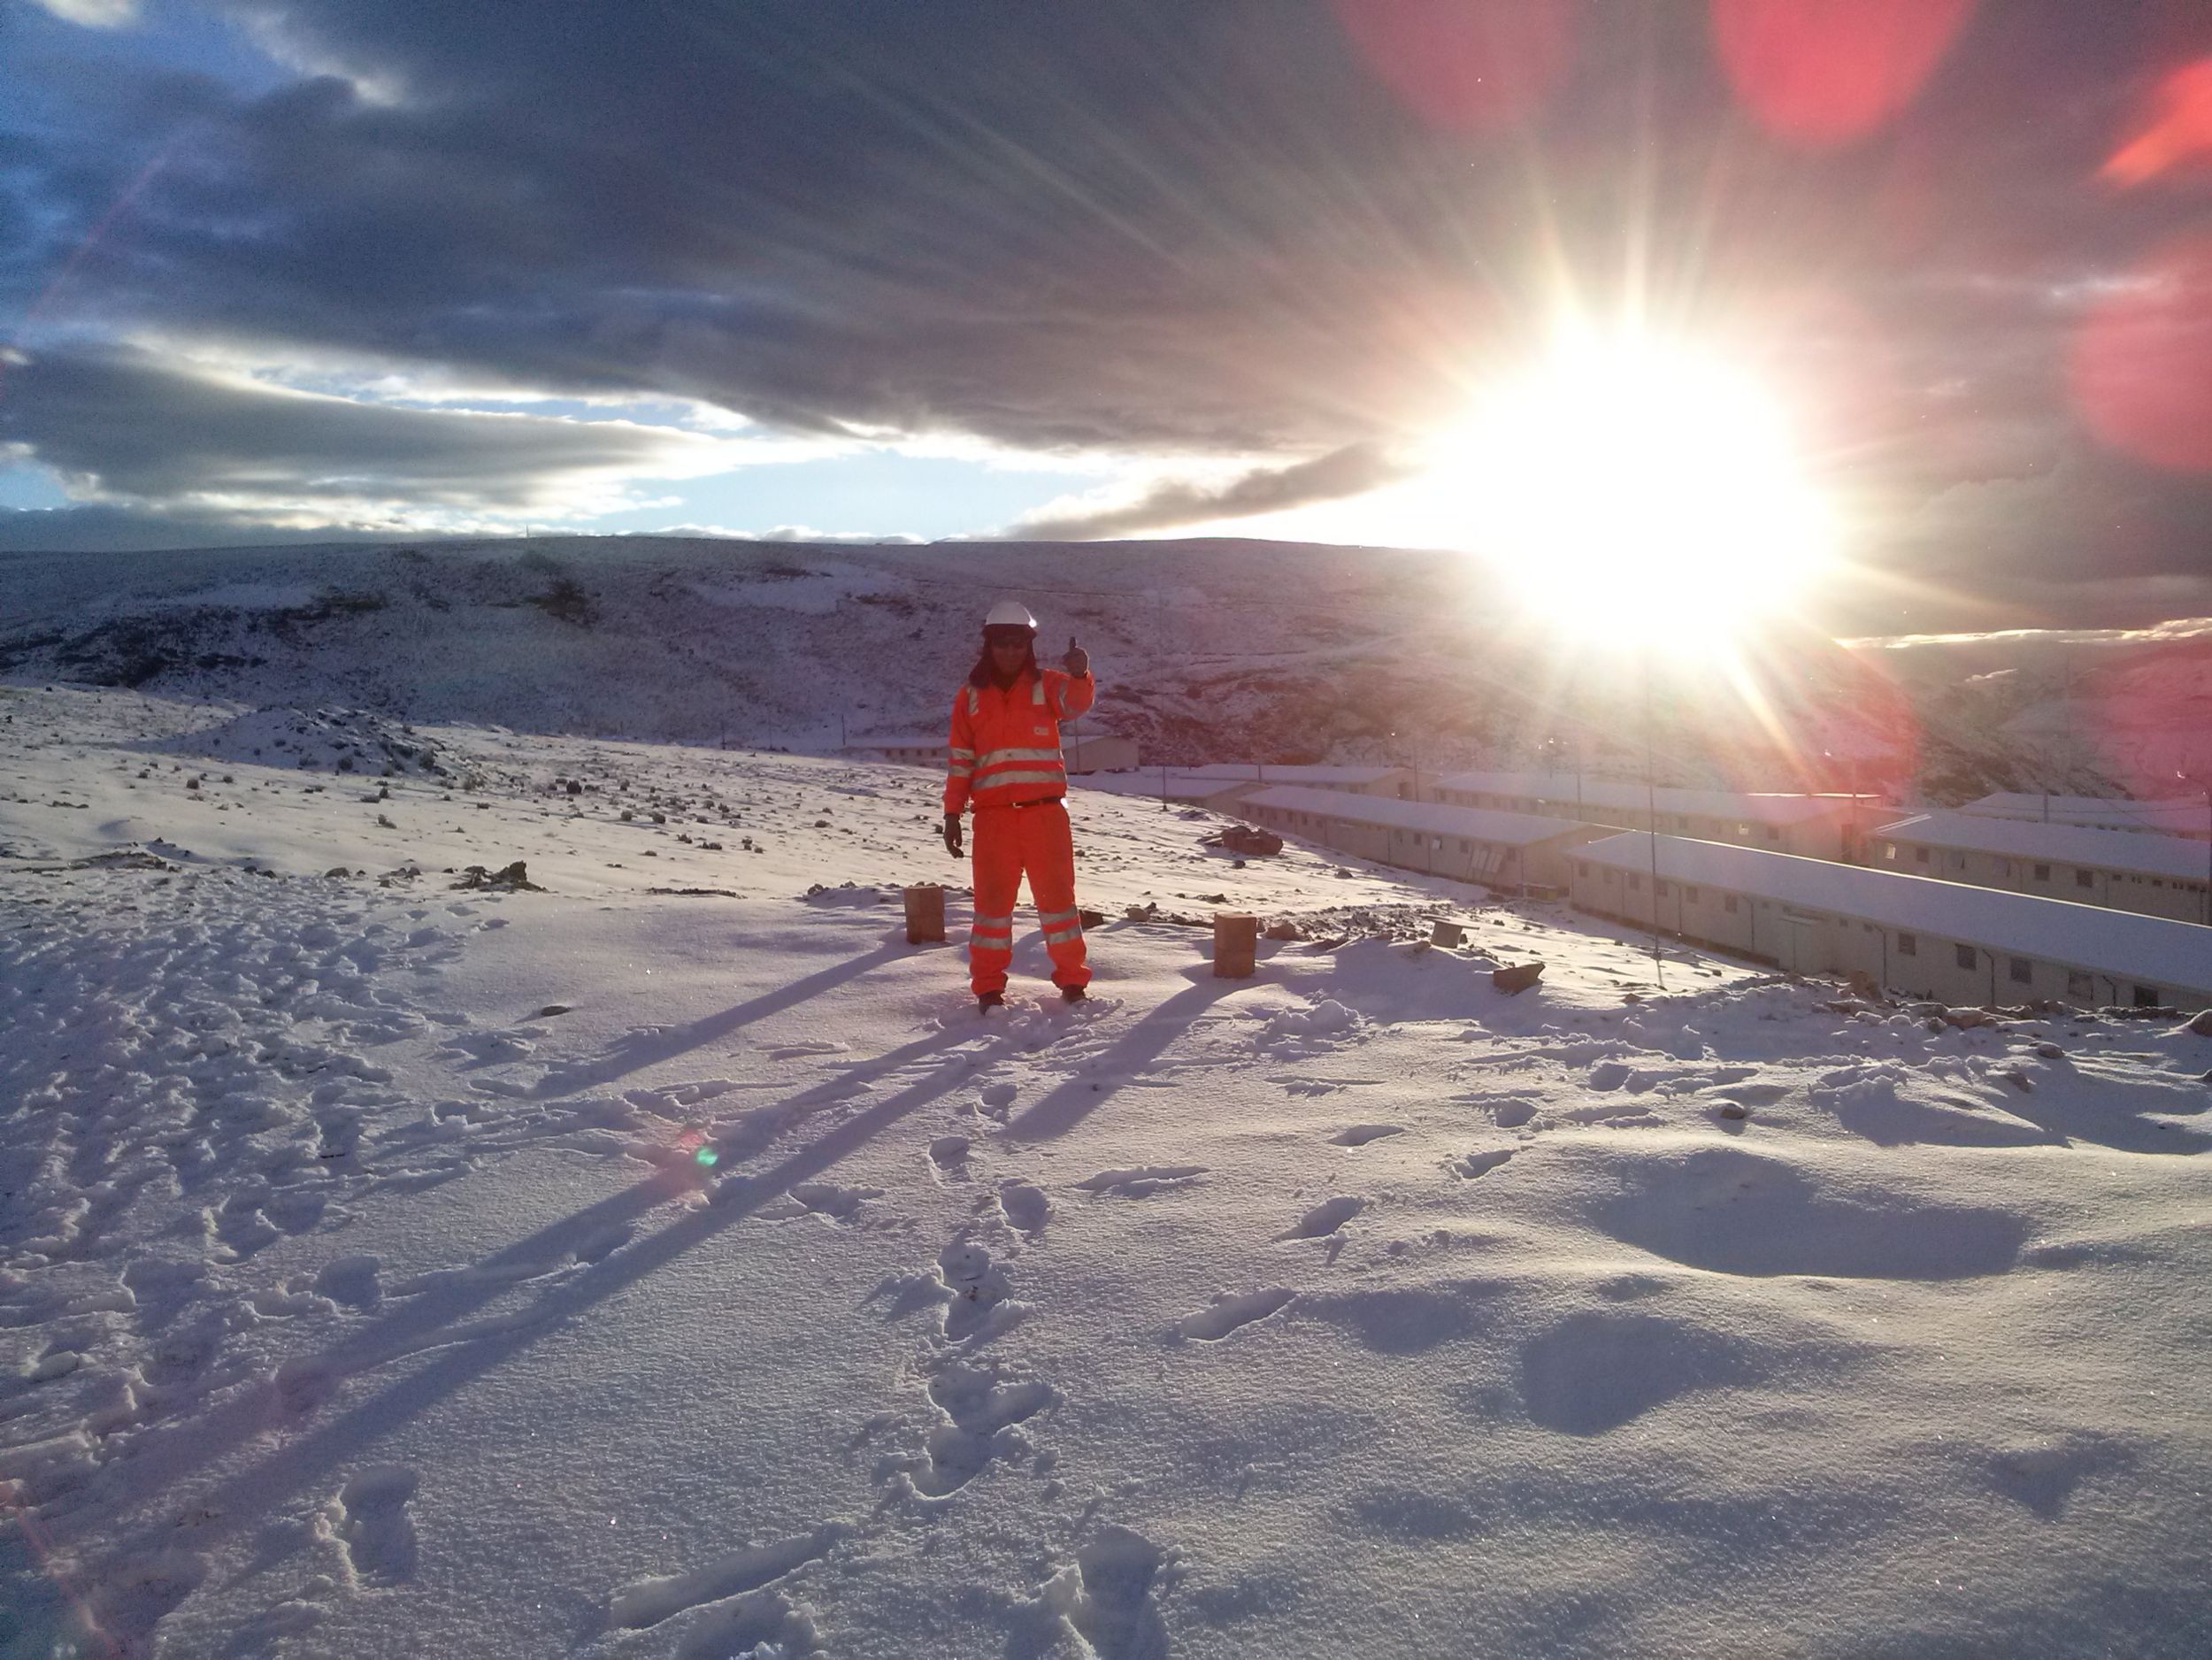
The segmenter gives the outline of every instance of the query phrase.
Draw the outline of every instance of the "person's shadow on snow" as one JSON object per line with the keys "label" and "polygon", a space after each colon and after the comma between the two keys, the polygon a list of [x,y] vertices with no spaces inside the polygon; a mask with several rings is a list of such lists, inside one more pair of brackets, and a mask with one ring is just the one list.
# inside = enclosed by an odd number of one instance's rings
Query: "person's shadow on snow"
{"label": "person's shadow on snow", "polygon": [[1251,979],[1217,979],[1209,962],[1183,971],[1192,984],[1143,1015],[1127,1034],[1092,1060],[1089,1071],[1070,1077],[1007,1123],[1006,1134],[1016,1140],[1048,1140],[1064,1134],[1104,1103],[1119,1086],[1112,1075],[1133,1076],[1187,1032],[1199,1016],[1218,1000],[1239,989],[1268,982],[1265,969]]}

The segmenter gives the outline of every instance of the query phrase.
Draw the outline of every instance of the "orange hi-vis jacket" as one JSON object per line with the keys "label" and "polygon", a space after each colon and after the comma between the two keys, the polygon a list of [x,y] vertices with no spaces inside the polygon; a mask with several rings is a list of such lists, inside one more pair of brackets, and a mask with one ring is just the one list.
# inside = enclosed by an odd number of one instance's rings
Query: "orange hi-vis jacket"
{"label": "orange hi-vis jacket", "polygon": [[1095,680],[1089,674],[1078,678],[1052,668],[1025,672],[1010,688],[963,686],[956,696],[950,717],[949,769],[943,800],[946,813],[958,814],[972,802],[978,809],[1018,805],[1064,796],[1067,786],[1058,729],[1058,721],[1078,716],[1090,708],[1095,695]]}

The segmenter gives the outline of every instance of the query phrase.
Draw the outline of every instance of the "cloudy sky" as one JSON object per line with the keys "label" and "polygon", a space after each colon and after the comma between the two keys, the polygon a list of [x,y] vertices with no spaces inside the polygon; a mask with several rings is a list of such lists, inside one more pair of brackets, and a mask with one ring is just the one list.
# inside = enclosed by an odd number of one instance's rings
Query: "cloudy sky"
{"label": "cloudy sky", "polygon": [[1840,628],[2139,624],[2212,611],[2212,6],[2166,0],[0,0],[0,549],[86,549],[547,528],[916,538],[1256,534],[1398,541],[1377,504],[1565,311],[1624,318],[1742,365],[1786,405],[1867,578],[1832,619]]}

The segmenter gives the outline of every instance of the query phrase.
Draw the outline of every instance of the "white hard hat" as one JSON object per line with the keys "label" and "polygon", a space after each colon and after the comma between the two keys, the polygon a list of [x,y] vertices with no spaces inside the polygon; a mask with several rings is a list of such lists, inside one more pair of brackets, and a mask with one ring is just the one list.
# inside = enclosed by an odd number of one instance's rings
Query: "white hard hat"
{"label": "white hard hat", "polygon": [[1016,600],[1001,600],[992,607],[985,620],[985,627],[1010,626],[1025,627],[1033,632],[1038,626],[1036,620],[1025,605]]}

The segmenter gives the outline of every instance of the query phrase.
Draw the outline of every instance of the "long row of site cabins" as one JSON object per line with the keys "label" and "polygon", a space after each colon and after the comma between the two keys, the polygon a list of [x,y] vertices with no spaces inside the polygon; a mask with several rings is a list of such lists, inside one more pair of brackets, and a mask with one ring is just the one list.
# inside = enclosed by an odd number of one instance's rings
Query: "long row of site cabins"
{"label": "long row of site cabins", "polygon": [[1220,767],[1190,769],[1141,787],[1237,815],[1283,834],[1395,866],[1507,889],[1568,895],[1579,908],[1809,973],[1858,974],[1904,994],[1970,1003],[2048,998],[2085,1004],[2212,1006],[2212,843],[2086,825],[2001,818],[1991,807],[1898,818],[1875,798],[1662,788],[1563,774],[1475,772],[1417,775],[1404,767]]}

